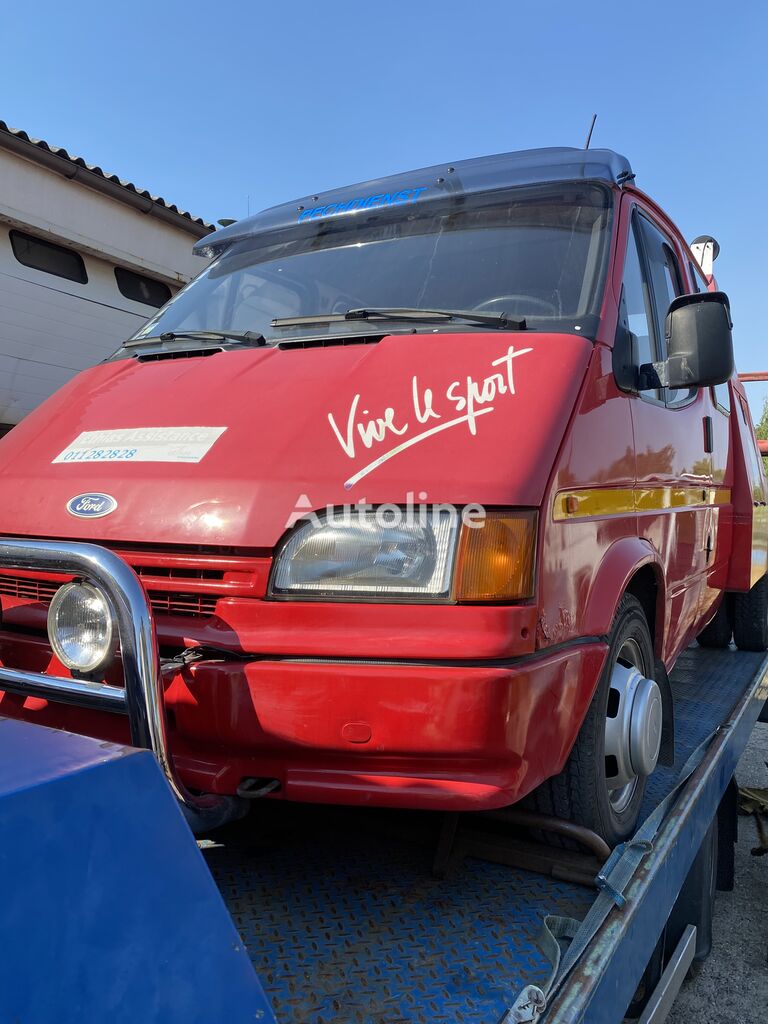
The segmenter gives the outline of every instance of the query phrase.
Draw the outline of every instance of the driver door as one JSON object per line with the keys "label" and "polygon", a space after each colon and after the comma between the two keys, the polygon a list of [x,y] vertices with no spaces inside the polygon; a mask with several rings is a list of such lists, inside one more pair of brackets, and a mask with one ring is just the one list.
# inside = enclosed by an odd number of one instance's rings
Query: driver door
{"label": "driver door", "polygon": [[[706,451],[704,395],[703,389],[675,390],[651,386],[631,399],[636,465],[636,497],[639,536],[648,540],[661,556],[667,588],[665,635],[668,639],[664,657],[674,657],[697,632],[701,594],[711,546],[709,510],[713,483],[712,453]],[[638,338],[638,363],[662,361],[665,357],[664,322],[671,299],[686,292],[679,255],[672,234],[653,219],[651,213],[636,205],[632,212],[624,280],[624,300],[629,327]]]}

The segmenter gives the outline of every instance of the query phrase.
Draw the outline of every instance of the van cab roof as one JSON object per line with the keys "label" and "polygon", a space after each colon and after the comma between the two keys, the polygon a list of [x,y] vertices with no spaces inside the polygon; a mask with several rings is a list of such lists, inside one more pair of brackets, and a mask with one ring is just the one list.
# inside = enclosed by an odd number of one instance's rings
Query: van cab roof
{"label": "van cab roof", "polygon": [[554,147],[519,151],[435,165],[322,192],[273,207],[227,226],[201,240],[194,246],[197,254],[210,257],[236,241],[311,221],[317,221],[370,209],[411,204],[451,194],[468,194],[521,185],[562,181],[597,180],[620,185],[634,179],[629,160],[609,149],[586,150],[569,147]]}

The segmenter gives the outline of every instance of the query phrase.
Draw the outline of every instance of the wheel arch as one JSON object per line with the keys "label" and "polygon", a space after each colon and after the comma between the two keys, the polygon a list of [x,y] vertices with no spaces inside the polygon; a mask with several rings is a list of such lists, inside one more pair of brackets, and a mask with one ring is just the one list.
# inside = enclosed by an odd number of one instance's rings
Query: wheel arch
{"label": "wheel arch", "polygon": [[658,555],[648,541],[635,537],[619,539],[607,550],[593,576],[592,583],[587,597],[584,620],[584,635],[602,636],[609,632],[619,604],[625,593],[630,593],[639,600],[646,614],[653,642],[655,654],[658,658],[663,650],[666,603],[666,591],[662,566]]}

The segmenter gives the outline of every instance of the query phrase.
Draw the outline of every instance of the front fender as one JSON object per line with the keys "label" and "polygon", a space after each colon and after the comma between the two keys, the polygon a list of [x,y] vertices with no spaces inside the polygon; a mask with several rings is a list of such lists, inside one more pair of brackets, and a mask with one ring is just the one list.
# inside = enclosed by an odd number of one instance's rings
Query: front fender
{"label": "front fender", "polygon": [[586,601],[581,633],[588,636],[603,636],[609,632],[619,603],[635,574],[644,567],[650,565],[653,569],[657,591],[655,622],[649,624],[655,633],[655,648],[657,653],[663,650],[664,617],[666,596],[663,571],[659,556],[648,541],[637,537],[625,537],[616,541],[608,548],[593,575]]}

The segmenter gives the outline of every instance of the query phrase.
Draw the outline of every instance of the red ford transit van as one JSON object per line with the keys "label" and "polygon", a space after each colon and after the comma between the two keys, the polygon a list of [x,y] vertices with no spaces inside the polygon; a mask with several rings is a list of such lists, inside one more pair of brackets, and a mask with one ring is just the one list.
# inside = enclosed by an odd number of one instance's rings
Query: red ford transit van
{"label": "red ford transit van", "polygon": [[239,808],[248,797],[460,811],[495,808],[529,797],[541,809],[584,824],[614,843],[634,829],[648,774],[674,756],[668,670],[690,642],[764,649],[768,641],[768,491],[745,397],[733,367],[730,305],[665,213],[639,189],[627,160],[608,150],[544,149],[436,166],[304,198],[232,224],[198,243],[210,264],[107,361],[77,376],[0,442],[0,714],[153,748],[188,806]]}

